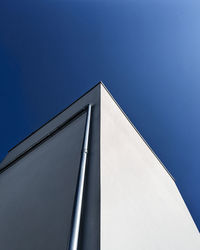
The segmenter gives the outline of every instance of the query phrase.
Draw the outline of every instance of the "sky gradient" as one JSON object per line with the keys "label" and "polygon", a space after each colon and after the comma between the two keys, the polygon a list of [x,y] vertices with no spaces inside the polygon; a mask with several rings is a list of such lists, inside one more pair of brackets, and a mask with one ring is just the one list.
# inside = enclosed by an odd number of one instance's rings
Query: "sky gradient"
{"label": "sky gradient", "polygon": [[0,134],[0,160],[4,157],[8,150],[67,106],[99,81],[102,80],[133,123],[173,176],[196,224],[200,230],[200,90],[200,6],[199,1],[170,1],[143,0],[127,1],[83,1],[51,0],[19,1],[2,0],[0,4],[0,109],[1,113]]}

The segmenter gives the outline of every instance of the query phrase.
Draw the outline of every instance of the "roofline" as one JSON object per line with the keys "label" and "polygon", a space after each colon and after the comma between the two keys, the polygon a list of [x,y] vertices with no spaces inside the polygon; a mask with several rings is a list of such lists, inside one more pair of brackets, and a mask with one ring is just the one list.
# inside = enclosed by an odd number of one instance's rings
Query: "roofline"
{"label": "roofline", "polygon": [[68,106],[58,113],[58,114],[54,116],[49,120],[37,129],[35,130],[18,143],[9,150],[7,151],[10,152],[15,148],[25,141],[27,139],[30,137],[54,119],[62,113],[79,100],[86,95],[92,90],[98,86],[99,85],[103,86],[112,99],[116,104],[122,113],[135,130],[140,137],[144,142],[163,167],[172,179],[175,181],[175,179],[165,166],[161,160],[159,158],[154,151],[143,137],[132,122],[123,110],[115,99],[107,88],[102,81],[100,81],[96,84],[82,95]]}
{"label": "roofline", "polygon": [[107,88],[103,83],[104,82],[99,82],[99,84],[101,84],[107,92],[118,107],[122,113],[131,125],[135,130],[140,137],[150,150],[157,159],[159,162],[163,167],[175,183],[175,179],[159,158],[154,151],[143,137],[135,126],[123,110],[115,99]]}
{"label": "roofline", "polygon": [[59,112],[59,113],[54,116],[49,120],[42,125],[27,136],[19,142],[14,146],[7,151],[9,152],[11,151],[25,141],[27,139],[37,132],[38,131],[43,127],[53,120],[55,118],[65,111],[66,110],[71,106],[78,101],[83,97],[88,94],[88,93],[99,85],[101,84],[105,85],[101,82],[103,81],[100,81],[96,84],[82,95],[77,99],[65,108]]}

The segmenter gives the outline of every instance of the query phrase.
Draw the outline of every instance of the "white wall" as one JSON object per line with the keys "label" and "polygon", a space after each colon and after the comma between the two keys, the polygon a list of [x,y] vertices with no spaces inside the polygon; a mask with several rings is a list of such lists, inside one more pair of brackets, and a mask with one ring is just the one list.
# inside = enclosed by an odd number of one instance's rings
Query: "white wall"
{"label": "white wall", "polygon": [[200,250],[200,240],[199,233],[173,180],[147,146],[113,100],[105,88],[101,85],[101,250]]}

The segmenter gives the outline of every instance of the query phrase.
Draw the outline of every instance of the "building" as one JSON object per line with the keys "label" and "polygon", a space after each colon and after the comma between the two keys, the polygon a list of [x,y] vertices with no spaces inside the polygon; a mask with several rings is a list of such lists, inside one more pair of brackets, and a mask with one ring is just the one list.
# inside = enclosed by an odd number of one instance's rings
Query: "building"
{"label": "building", "polygon": [[7,155],[0,165],[0,249],[5,250],[97,250],[199,250],[200,246],[199,233],[172,177],[123,112],[102,83],[99,83],[93,88],[55,117],[49,121],[9,151]]}

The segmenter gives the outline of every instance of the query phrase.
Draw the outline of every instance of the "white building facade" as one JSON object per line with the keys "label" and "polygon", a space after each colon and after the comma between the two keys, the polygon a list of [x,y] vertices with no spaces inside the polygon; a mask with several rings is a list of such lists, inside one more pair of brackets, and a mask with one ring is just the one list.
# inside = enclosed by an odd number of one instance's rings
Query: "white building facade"
{"label": "white building facade", "polygon": [[0,246],[2,250],[114,250],[200,250],[200,240],[199,233],[172,177],[129,120],[103,84],[99,83],[67,108],[9,151],[6,157],[0,164]]}

